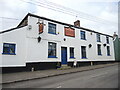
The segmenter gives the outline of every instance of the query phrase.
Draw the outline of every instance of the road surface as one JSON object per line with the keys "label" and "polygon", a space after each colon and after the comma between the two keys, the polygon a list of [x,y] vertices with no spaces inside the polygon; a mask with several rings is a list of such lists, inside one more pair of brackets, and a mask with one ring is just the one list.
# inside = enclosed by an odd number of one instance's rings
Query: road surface
{"label": "road surface", "polygon": [[4,83],[3,88],[118,88],[118,70],[119,70],[118,67],[118,65],[113,65],[115,66],[111,66],[103,68],[92,70],[80,72],[69,74],[57,76],[51,77],[40,79],[32,80],[21,82],[13,83],[9,84],[5,84]]}

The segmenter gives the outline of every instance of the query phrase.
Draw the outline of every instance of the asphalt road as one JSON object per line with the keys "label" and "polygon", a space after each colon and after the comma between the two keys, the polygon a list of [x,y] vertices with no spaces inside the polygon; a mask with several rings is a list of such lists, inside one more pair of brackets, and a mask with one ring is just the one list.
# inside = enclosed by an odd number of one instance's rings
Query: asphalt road
{"label": "asphalt road", "polygon": [[5,84],[4,83],[3,88],[118,88],[118,70],[119,70],[118,67],[118,65],[113,65],[115,66],[111,66],[103,68],[87,71],[80,72],[76,73],[69,74],[57,76],[46,78],[34,80],[27,81],[14,83],[9,84]]}

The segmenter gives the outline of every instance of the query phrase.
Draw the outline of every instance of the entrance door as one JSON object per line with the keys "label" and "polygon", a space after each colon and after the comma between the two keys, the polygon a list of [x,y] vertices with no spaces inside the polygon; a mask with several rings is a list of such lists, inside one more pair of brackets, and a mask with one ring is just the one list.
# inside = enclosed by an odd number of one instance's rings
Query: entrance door
{"label": "entrance door", "polygon": [[61,64],[67,64],[67,47],[61,47]]}

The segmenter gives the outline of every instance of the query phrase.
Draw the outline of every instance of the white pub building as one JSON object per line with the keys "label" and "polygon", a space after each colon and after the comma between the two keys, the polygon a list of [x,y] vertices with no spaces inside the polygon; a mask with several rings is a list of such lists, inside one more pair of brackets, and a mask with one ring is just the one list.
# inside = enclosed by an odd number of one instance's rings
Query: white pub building
{"label": "white pub building", "polygon": [[60,63],[61,67],[63,65],[73,66],[74,61],[76,61],[78,66],[79,66],[84,62],[88,62],[86,63],[93,62],[106,62],[115,61],[114,53],[113,38],[112,36],[98,32],[85,28],[80,26],[80,21],[78,20],[72,25],[53,20],[43,17],[28,13],[26,16],[16,28],[14,28],[0,32],[0,67],[3,67],[3,70],[11,69],[16,70],[22,70],[26,69],[27,70],[31,70],[31,68],[34,68],[35,70],[44,69],[56,68],[57,63]]}

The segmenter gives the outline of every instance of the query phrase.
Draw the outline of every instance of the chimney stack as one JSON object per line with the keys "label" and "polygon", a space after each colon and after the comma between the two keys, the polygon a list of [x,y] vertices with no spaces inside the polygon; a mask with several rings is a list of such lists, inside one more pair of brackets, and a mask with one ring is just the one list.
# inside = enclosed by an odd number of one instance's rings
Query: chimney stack
{"label": "chimney stack", "polygon": [[80,20],[78,20],[74,22],[74,26],[79,27],[80,27]]}
{"label": "chimney stack", "polygon": [[117,37],[116,31],[115,33],[114,31],[113,38]]}

